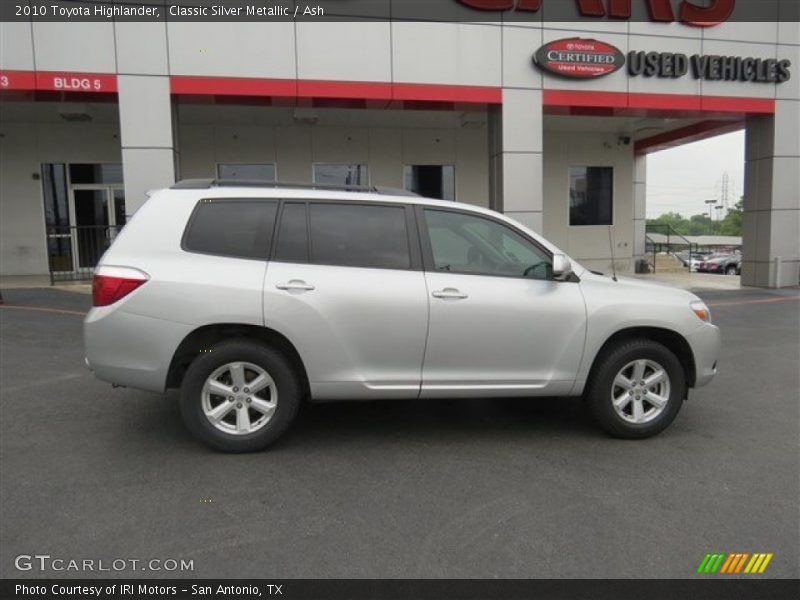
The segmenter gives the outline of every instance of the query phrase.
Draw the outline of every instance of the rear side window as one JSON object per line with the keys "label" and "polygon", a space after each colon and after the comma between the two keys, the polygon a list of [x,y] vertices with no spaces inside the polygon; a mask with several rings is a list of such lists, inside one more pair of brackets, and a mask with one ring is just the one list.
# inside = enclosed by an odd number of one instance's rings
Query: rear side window
{"label": "rear side window", "polygon": [[271,242],[277,210],[277,201],[212,199],[200,201],[185,233],[183,247],[187,251],[224,256],[266,260]]}
{"label": "rear side window", "polygon": [[275,252],[275,260],[290,262],[303,263],[308,262],[308,242],[306,208],[305,204],[295,203],[285,203],[281,215]]}
{"label": "rear side window", "polygon": [[405,207],[399,206],[357,205],[338,204],[310,204],[311,262],[316,264],[389,269],[408,269],[411,265]]}

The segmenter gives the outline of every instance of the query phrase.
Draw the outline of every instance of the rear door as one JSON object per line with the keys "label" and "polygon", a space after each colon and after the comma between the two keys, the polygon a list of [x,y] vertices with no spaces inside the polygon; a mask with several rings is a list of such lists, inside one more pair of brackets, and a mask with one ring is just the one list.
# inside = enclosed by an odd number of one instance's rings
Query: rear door
{"label": "rear door", "polygon": [[455,210],[419,208],[430,307],[429,330],[423,373],[422,397],[470,395],[491,396],[566,394],[572,389],[582,354],[586,327],[585,304],[577,281],[555,281],[552,276],[552,255],[534,241],[502,221],[474,213]]}
{"label": "rear door", "polygon": [[365,397],[412,398],[418,397],[427,323],[427,296],[416,227],[411,208],[397,203],[382,203],[288,200],[283,202],[278,221],[278,232],[264,284],[264,316],[266,325],[282,333],[295,344],[305,363],[315,399],[343,399]]}

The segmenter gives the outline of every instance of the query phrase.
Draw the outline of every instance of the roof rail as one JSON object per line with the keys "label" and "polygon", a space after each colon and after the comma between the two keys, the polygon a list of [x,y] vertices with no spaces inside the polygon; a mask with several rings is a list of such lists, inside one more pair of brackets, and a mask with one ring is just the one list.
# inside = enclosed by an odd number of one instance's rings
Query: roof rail
{"label": "roof rail", "polygon": [[223,179],[186,179],[175,183],[170,189],[209,189],[213,187],[262,187],[318,190],[341,191],[371,193],[387,195],[419,196],[412,191],[379,186],[346,185],[334,184],[307,183],[289,182],[282,182],[271,180],[245,180]]}

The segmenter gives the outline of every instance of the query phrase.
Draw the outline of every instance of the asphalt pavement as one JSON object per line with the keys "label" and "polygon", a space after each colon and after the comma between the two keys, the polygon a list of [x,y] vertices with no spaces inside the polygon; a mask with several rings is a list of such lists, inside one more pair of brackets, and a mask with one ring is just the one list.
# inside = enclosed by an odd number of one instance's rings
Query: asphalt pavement
{"label": "asphalt pavement", "polygon": [[[775,554],[763,577],[800,577],[800,398],[800,303],[797,289],[781,292],[758,290],[703,293],[725,337],[718,377],[710,386],[694,392],[671,428],[653,440],[629,441],[612,440],[595,427],[579,399],[432,401],[325,404],[304,407],[293,430],[274,449],[251,455],[220,455],[194,441],[182,425],[174,392],[165,396],[112,387],[93,378],[83,365],[81,316],[91,302],[87,295],[50,289],[4,290],[0,324],[0,577],[102,576],[439,578],[619,577],[690,578],[707,552],[763,552]],[[15,569],[15,556],[41,554],[63,559],[192,560],[192,572],[125,571],[107,573]]]}

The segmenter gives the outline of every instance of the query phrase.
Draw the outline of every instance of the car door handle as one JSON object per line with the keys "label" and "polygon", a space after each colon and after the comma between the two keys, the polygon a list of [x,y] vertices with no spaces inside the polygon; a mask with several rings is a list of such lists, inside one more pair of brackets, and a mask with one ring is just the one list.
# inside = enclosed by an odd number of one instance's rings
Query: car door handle
{"label": "car door handle", "polygon": [[315,289],[315,286],[309,284],[302,280],[297,280],[293,279],[286,283],[280,284],[276,284],[276,288],[280,290],[295,291],[310,291]]}
{"label": "car door handle", "polygon": [[443,290],[437,291],[432,292],[432,296],[436,298],[443,299],[464,299],[468,298],[468,295],[459,291],[458,289],[452,288],[444,288]]}

